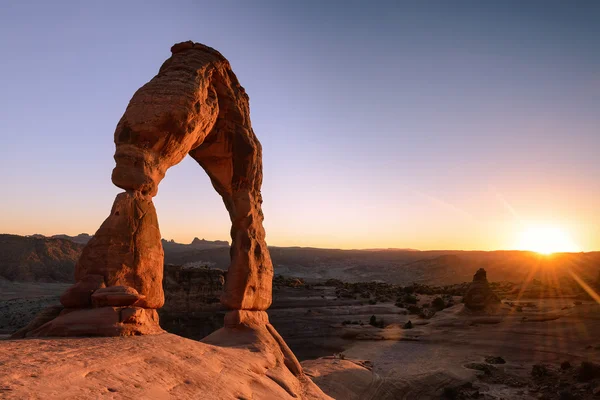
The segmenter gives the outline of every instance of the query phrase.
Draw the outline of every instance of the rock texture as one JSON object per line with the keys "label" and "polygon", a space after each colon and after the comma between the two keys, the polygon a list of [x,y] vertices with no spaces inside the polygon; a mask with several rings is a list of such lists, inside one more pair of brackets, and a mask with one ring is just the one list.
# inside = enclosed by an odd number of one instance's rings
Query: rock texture
{"label": "rock texture", "polygon": [[193,339],[201,339],[223,326],[224,322],[225,307],[221,304],[219,299],[223,292],[226,272],[218,269],[187,267],[169,264],[165,264],[163,286],[165,293],[165,305],[159,311],[162,327],[169,332]]}
{"label": "rock texture", "polygon": [[[138,192],[128,192],[117,195],[110,214],[84,249],[75,269],[75,279],[80,282],[90,275],[98,275],[103,277],[106,286],[130,286],[145,297],[137,305],[148,308],[160,308],[164,303],[164,295],[162,285],[164,255],[161,243],[161,239],[156,212],[151,198]],[[86,307],[87,303],[79,306]]]}
{"label": "rock texture", "polygon": [[500,300],[496,294],[491,289],[487,280],[487,274],[484,268],[480,268],[475,274],[471,283],[463,299],[466,308],[473,311],[482,311],[494,306],[500,304]]}
{"label": "rock texture", "polygon": [[[188,154],[196,160],[209,176],[214,187],[221,196],[231,218],[231,261],[220,302],[233,313],[227,319],[242,324],[248,321],[257,321],[264,325],[269,323],[265,311],[271,304],[273,268],[266,242],[261,205],[262,163],[262,148],[250,124],[249,98],[239,83],[228,62],[219,52],[207,46],[189,41],[173,45],[172,55],[161,67],[158,74],[134,94],[114,133],[116,165],[112,174],[113,184],[127,191],[116,196],[111,213],[85,247],[75,268],[76,284],[60,298],[66,309],[56,318],[26,335],[127,335],[159,332],[156,310],[164,305],[164,294],[162,286],[164,255],[156,212],[152,201],[167,170],[181,161]],[[196,238],[191,245],[202,246],[206,245]],[[123,316],[130,314],[139,316],[134,321]]]}
{"label": "rock texture", "polygon": [[213,338],[220,344],[216,345],[194,341],[169,334],[128,337],[9,340],[0,342],[0,399],[88,399],[92,398],[135,399],[268,399],[331,400],[306,376],[294,376],[285,365],[284,357],[277,344],[264,327],[256,329],[240,328],[218,332]]}
{"label": "rock texture", "polygon": [[0,279],[23,282],[73,282],[74,267],[81,253],[82,246],[69,240],[31,237],[5,234],[0,234]]}
{"label": "rock texture", "polygon": [[172,56],[160,68],[159,74],[135,93],[115,130],[116,164],[112,177],[114,184],[128,191],[154,196],[168,168],[178,163],[189,153],[205,170],[217,191],[222,197],[232,222],[231,234],[232,238],[231,261],[222,302],[231,309],[266,310],[271,303],[272,264],[265,242],[260,189],[262,182],[262,149],[251,127],[249,112],[249,98],[239,83],[228,62],[220,53],[209,47],[191,41],[172,46]]}
{"label": "rock texture", "polygon": [[24,333],[24,337],[71,336],[133,336],[163,333],[158,322],[158,315],[156,310],[137,307],[108,307],[73,309],[64,309],[57,317],[36,329]]}

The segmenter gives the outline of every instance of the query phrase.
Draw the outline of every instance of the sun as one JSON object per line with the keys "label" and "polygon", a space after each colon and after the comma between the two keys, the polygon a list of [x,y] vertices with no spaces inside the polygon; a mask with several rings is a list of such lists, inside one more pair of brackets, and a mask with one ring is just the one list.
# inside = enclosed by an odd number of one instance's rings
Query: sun
{"label": "sun", "polygon": [[517,245],[520,250],[525,250],[532,251],[543,254],[549,254],[559,252],[578,252],[579,248],[572,240],[566,232],[558,227],[545,225],[539,225],[526,227],[519,235]]}

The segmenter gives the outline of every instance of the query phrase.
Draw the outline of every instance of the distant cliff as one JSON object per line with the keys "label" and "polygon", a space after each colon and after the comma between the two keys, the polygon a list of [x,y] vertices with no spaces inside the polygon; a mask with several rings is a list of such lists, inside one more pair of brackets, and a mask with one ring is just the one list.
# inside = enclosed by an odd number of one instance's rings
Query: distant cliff
{"label": "distant cliff", "polygon": [[[287,247],[269,247],[276,275],[292,276],[311,281],[325,281],[332,278],[348,282],[363,282],[376,281],[406,285],[416,282],[427,284],[443,285],[471,281],[473,271],[483,267],[497,281],[522,282],[526,279],[551,280],[558,282],[565,278],[572,280],[572,273],[592,285],[600,284],[600,252],[555,254],[548,256],[526,251],[420,251],[389,249],[381,250],[351,250]],[[25,281],[51,281],[72,282],[74,265],[84,245],[70,239],[48,238],[39,235],[26,237],[14,235],[0,235],[0,278]],[[229,243],[225,241],[211,241],[195,238],[190,244],[183,244],[162,239],[166,264],[190,266],[207,266],[227,271],[230,261]],[[73,237],[83,241],[87,235],[83,234]]]}
{"label": "distant cliff", "polygon": [[165,305],[159,311],[162,327],[168,331],[189,338],[199,339],[222,327],[225,310],[220,303],[219,298],[224,288],[226,271],[201,267],[191,267],[166,264],[164,269],[163,286],[165,294]]}
{"label": "distant cliff", "polygon": [[74,273],[74,267],[84,245],[69,240],[54,238],[26,237],[16,235],[0,234],[0,278],[17,281],[64,282],[72,282]]}
{"label": "distant cliff", "polygon": [[53,235],[49,237],[43,236],[45,235],[37,234],[31,235],[31,237],[39,239],[62,239],[69,240],[76,243],[83,244],[87,244],[87,243],[92,237],[93,236],[86,233],[82,233],[76,236],[70,236],[65,234],[61,234]]}
{"label": "distant cliff", "polygon": [[222,241],[218,240],[214,241],[210,241],[203,239],[199,239],[196,236],[190,244],[184,244],[178,243],[173,240],[168,240],[162,239],[162,243],[165,253],[177,253],[192,250],[201,250],[208,249],[229,247],[229,243],[226,241]]}

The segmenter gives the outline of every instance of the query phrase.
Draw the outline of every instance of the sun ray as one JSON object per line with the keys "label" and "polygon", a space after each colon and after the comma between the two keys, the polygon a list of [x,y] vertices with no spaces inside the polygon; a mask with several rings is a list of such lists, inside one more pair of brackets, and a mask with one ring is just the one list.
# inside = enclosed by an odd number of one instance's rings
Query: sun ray
{"label": "sun ray", "polygon": [[600,304],[600,295],[591,287],[576,274],[570,269],[568,269],[569,274],[573,277],[573,278],[588,295],[595,301],[599,304]]}

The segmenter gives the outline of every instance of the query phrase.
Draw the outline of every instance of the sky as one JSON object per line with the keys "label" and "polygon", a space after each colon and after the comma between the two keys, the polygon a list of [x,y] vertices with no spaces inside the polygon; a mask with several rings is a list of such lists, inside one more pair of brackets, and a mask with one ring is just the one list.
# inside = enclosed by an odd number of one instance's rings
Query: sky
{"label": "sky", "polygon": [[[191,40],[215,47],[227,58],[250,97],[252,126],[263,146],[265,227],[269,245],[348,248],[513,249],[523,244],[517,239],[523,230],[549,226],[560,230],[582,251],[600,250],[600,2],[596,1],[266,1],[166,1],[38,2],[9,0],[0,2],[0,232],[19,234],[94,233],[109,213],[114,198],[121,190],[111,184],[114,129],[134,92],[154,76],[176,42]],[[188,243],[194,238],[229,240],[230,221],[224,206],[202,169],[189,157],[169,170],[155,198],[162,237]]]}

